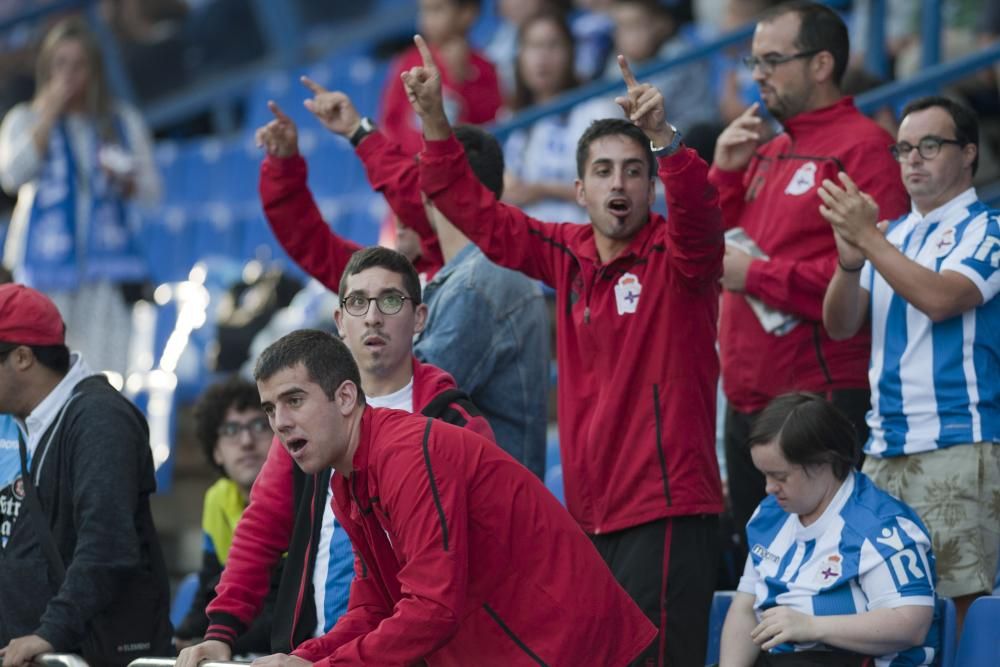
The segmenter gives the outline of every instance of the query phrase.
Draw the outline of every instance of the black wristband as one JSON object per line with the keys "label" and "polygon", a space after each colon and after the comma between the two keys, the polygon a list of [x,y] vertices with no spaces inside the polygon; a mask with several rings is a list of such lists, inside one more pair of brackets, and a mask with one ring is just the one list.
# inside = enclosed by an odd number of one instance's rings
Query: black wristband
{"label": "black wristband", "polygon": [[375,127],[371,120],[367,117],[363,117],[357,129],[349,138],[351,145],[356,148],[366,136],[375,130]]}
{"label": "black wristband", "polygon": [[853,267],[848,267],[844,265],[839,256],[838,257],[838,264],[841,269],[845,272],[849,273],[853,273],[860,272],[864,266],[864,262],[859,266],[855,268]]}

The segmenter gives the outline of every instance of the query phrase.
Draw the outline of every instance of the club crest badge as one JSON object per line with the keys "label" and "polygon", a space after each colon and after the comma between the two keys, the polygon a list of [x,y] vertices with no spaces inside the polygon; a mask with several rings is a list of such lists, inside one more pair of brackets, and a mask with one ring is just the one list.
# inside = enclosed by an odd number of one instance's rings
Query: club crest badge
{"label": "club crest badge", "polygon": [[785,194],[798,196],[807,193],[815,186],[817,167],[815,163],[810,161],[802,165],[795,173],[785,188]]}
{"label": "club crest badge", "polygon": [[816,573],[815,577],[816,583],[822,586],[827,586],[832,584],[840,578],[842,573],[842,556],[839,554],[832,554],[823,561]]}
{"label": "club crest badge", "polygon": [[955,245],[955,232],[954,228],[948,228],[942,232],[938,239],[934,241],[935,255],[937,258],[943,257],[949,254]]}
{"label": "club crest badge", "polygon": [[623,274],[614,288],[618,315],[630,314],[634,314],[637,308],[642,287],[637,276],[631,273]]}

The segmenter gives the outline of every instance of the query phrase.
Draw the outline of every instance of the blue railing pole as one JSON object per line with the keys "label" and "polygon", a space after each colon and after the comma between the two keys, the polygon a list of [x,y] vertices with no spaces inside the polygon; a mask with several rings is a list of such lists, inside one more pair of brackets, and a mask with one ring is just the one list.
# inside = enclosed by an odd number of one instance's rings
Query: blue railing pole
{"label": "blue railing pole", "polygon": [[885,35],[886,19],[886,0],[870,0],[868,7],[868,17],[865,52],[866,70],[884,80],[890,79],[889,64]]}
{"label": "blue railing pole", "polygon": [[858,96],[855,101],[858,108],[865,113],[870,113],[886,105],[893,104],[904,98],[911,98],[921,95],[931,94],[938,91],[942,85],[982,69],[1000,60],[1000,41],[969,56],[933,66],[907,79],[886,85]]}
{"label": "blue railing pole", "polygon": [[86,8],[88,24],[96,37],[103,56],[105,73],[107,77],[109,87],[116,99],[133,104],[137,103],[134,87],[124,64],[118,40],[102,16],[97,2],[88,2]]}
{"label": "blue railing pole", "polygon": [[921,16],[921,64],[922,70],[940,63],[942,30],[941,19],[941,0],[923,0]]}

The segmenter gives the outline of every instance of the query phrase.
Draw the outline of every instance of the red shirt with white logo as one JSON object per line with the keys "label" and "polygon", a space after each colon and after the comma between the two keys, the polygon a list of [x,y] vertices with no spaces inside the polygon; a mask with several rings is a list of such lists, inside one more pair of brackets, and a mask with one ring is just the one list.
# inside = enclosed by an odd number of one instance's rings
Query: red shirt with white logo
{"label": "red shirt with white logo", "polygon": [[421,187],[439,210],[477,244],[493,262],[541,280],[556,289],[559,432],[567,507],[587,533],[598,534],[621,530],[665,517],[721,512],[723,504],[714,441],[718,361],[715,349],[719,286],[724,248],[717,190],[707,182],[707,166],[691,148],[659,160],[658,174],[666,188],[670,220],[654,213],[621,254],[608,264],[599,259],[591,225],[541,222],[498,200],[473,175],[459,143],[452,137],[444,141],[426,141],[420,160]]}
{"label": "red shirt with white logo", "polygon": [[844,170],[861,190],[873,196],[880,208],[879,219],[894,219],[909,209],[909,201],[901,180],[899,166],[888,149],[894,140],[886,131],[858,111],[849,96],[831,106],[796,116],[786,122],[785,131],[759,148],[745,171],[729,172],[712,167],[708,178],[719,188],[726,228],[741,227],[770,259],[753,261],[747,276],[745,294],[799,319],[798,325],[783,335],[767,334],[742,293],[724,292],[719,334],[724,392],[734,408],[745,413],[763,409],[772,398],[790,391],[805,390],[820,393],[849,388],[867,388],[870,335],[867,327],[852,338],[837,343],[828,337],[822,325],[822,298],[836,268],[837,252],[830,225],[819,213],[820,200],[817,191],[825,178],[839,184],[837,173]]}

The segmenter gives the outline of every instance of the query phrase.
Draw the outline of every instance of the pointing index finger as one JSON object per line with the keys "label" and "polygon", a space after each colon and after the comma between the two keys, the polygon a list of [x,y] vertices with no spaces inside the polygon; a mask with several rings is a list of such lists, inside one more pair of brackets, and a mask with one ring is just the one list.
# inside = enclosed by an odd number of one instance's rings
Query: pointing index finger
{"label": "pointing index finger", "polygon": [[424,68],[433,68],[435,65],[431,52],[427,44],[420,34],[414,35],[414,42],[421,56]]}
{"label": "pointing index finger", "polygon": [[639,85],[633,73],[627,60],[623,55],[619,54],[617,58],[619,66],[621,70],[623,78],[628,88],[633,88]]}
{"label": "pointing index finger", "polygon": [[284,113],[275,101],[269,100],[267,104],[269,109],[276,118],[280,121],[290,121],[289,117]]}
{"label": "pointing index finger", "polygon": [[317,95],[328,91],[324,87],[307,76],[304,75],[300,77],[301,83],[311,90],[310,91]]}

